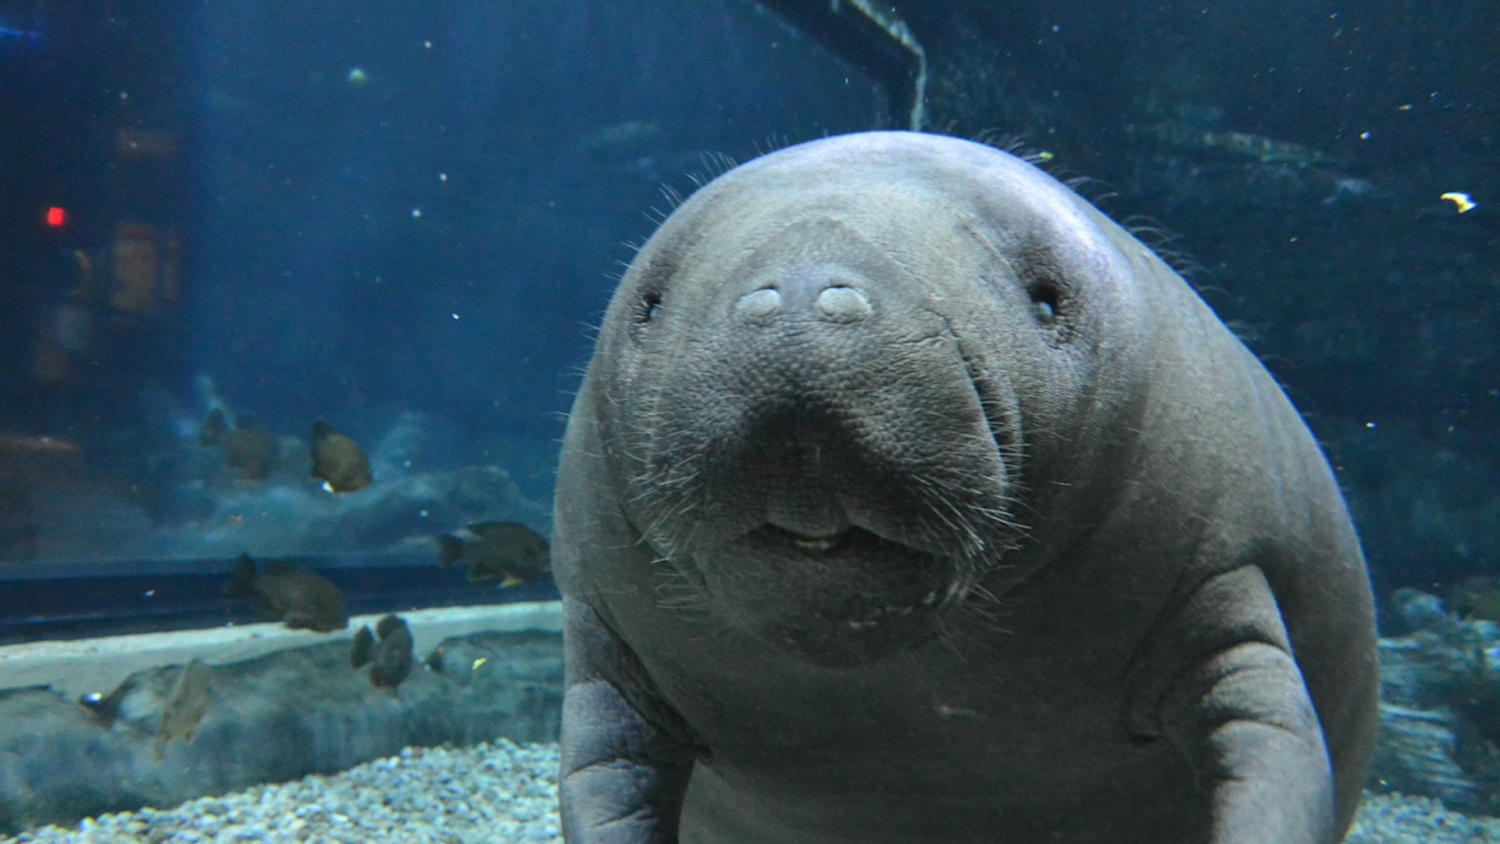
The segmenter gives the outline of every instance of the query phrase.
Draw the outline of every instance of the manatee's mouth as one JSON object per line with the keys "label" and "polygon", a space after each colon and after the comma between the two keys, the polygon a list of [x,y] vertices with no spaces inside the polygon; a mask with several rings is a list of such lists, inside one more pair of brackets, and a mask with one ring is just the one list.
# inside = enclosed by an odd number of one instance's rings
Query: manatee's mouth
{"label": "manatee's mouth", "polygon": [[[921,352],[889,356],[908,368],[891,375],[907,393],[875,396],[845,386],[871,380],[854,362],[860,351],[800,342],[798,355],[824,355],[822,367],[786,357],[785,344],[751,344],[726,359],[716,359],[692,384],[663,387],[636,427],[628,482],[631,517],[662,564],[661,602],[828,667],[865,664],[951,636],[989,593],[984,580],[1013,546],[1020,528],[1010,516],[1015,500],[1014,399],[982,381],[949,328],[934,331],[912,333]],[[748,385],[754,389],[728,390],[723,384]]]}
{"label": "manatee's mouth", "polygon": [[[759,546],[782,544],[794,548],[812,560],[825,561],[837,566],[857,566],[869,569],[873,560],[916,560],[927,555],[864,529],[852,526],[824,534],[808,535],[767,523],[745,538]],[[933,582],[941,575],[927,566],[913,565],[909,570],[890,573],[910,582],[902,584],[886,597],[898,599],[872,603],[862,608],[857,617],[840,618],[836,616],[828,619],[842,621],[852,630],[866,629],[886,621],[939,607],[962,599],[965,590],[957,580],[951,580],[945,584]],[[846,604],[845,609],[855,609]]]}
{"label": "manatee's mouth", "polygon": [[735,626],[768,643],[829,667],[866,663],[902,649],[916,646],[940,634],[942,615],[964,599],[966,578],[957,575],[953,560],[913,548],[856,525],[812,535],[767,522],[728,542],[706,551],[692,565],[708,600]]}
{"label": "manatee's mouth", "polygon": [[801,534],[774,526],[767,526],[771,530],[784,534],[788,542],[800,549],[816,554],[821,554],[829,552],[838,546],[848,534],[850,529],[841,530],[830,534],[813,536]]}

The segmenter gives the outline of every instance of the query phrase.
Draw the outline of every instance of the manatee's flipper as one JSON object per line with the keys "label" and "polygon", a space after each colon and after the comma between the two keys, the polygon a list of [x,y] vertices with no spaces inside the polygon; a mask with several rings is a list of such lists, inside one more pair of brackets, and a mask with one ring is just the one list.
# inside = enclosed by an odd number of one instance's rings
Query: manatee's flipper
{"label": "manatee's flipper", "polygon": [[1294,656],[1277,602],[1259,566],[1247,565],[1210,578],[1195,590],[1180,610],[1150,638],[1154,645],[1131,673],[1137,691],[1129,720],[1132,730],[1143,737],[1164,737],[1175,745],[1193,767],[1208,804],[1212,844],[1330,844],[1337,830],[1333,774],[1320,724]]}
{"label": "manatee's flipper", "polygon": [[562,719],[560,799],[564,839],[571,844],[676,844],[681,810],[694,762],[695,748],[679,718],[660,701],[635,655],[612,633],[594,611],[573,598],[565,598],[566,687]]}

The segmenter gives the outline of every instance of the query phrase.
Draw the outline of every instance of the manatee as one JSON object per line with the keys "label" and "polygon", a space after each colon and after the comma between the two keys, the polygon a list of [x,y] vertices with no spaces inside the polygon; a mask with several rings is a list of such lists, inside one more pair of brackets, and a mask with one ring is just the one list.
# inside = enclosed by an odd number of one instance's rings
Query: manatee
{"label": "manatee", "polygon": [[1303,421],[1270,375],[1175,272],[1138,240],[1054,179],[1016,157],[976,143],[924,134],[867,132],[789,147],[729,171],[682,203],[637,254],[609,306],[567,427],[556,488],[553,560],[565,611],[566,676],[560,792],[567,841],[792,844],[951,842],[1183,842],[1307,844],[1339,841],[1352,817],[1375,739],[1377,684],[1373,601],[1362,554],[1335,477]]}

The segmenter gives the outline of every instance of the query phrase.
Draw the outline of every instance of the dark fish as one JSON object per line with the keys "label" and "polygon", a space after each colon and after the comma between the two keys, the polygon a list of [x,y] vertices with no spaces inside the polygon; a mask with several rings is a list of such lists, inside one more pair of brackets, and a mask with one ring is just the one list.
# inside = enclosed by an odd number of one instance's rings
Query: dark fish
{"label": "dark fish", "polygon": [[379,620],[374,635],[366,625],[355,635],[351,655],[352,666],[357,669],[366,664],[371,664],[369,679],[373,686],[394,689],[409,676],[413,666],[413,638],[406,622],[397,615],[388,615]]}
{"label": "dark fish", "polygon": [[361,627],[353,637],[351,651],[351,667],[357,669],[370,661],[372,651],[376,644],[376,638],[367,625]]}
{"label": "dark fish", "polygon": [[364,488],[372,482],[368,460],[358,445],[350,438],[333,430],[321,421],[313,425],[311,454],[313,479],[322,481],[324,489],[335,494],[350,493]]}
{"label": "dark fish", "polygon": [[161,762],[166,745],[175,738],[182,738],[190,743],[211,703],[211,687],[212,669],[200,659],[193,659],[181,670],[173,687],[164,702],[155,750],[155,759]]}
{"label": "dark fish", "polygon": [[248,597],[254,600],[259,611],[284,621],[289,628],[329,632],[347,627],[348,615],[343,595],[334,584],[307,568],[286,561],[273,561],[266,563],[263,569],[257,567],[248,555],[242,554],[237,561],[235,574],[224,592],[228,598]]}
{"label": "dark fish", "polygon": [[504,587],[532,582],[544,576],[551,568],[548,541],[524,525],[512,522],[477,522],[469,524],[466,531],[439,536],[439,562],[442,568],[464,563],[468,568],[466,578],[471,582],[497,582]]}
{"label": "dark fish", "polygon": [[270,476],[279,462],[279,448],[275,438],[268,428],[249,417],[241,417],[231,429],[221,409],[215,408],[206,418],[199,432],[198,441],[200,447],[217,447],[222,448],[224,467],[240,471],[244,480],[261,481]]}

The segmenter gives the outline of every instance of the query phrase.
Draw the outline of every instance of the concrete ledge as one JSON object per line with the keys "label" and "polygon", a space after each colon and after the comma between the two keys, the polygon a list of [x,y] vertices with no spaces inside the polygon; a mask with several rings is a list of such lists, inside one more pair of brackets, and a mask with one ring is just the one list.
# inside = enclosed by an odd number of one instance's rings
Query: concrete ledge
{"label": "concrete ledge", "polygon": [[[236,662],[290,648],[349,641],[363,624],[374,628],[378,615],[353,616],[347,629],[330,633],[290,630],[278,622],[64,641],[41,641],[0,647],[0,690],[46,685],[73,699],[92,693],[107,694],[133,673],[158,666],[184,664],[197,657],[212,665]],[[444,639],[488,631],[513,632],[532,630],[560,633],[562,628],[560,601],[416,610],[400,614],[414,634],[416,659],[422,660]]]}

